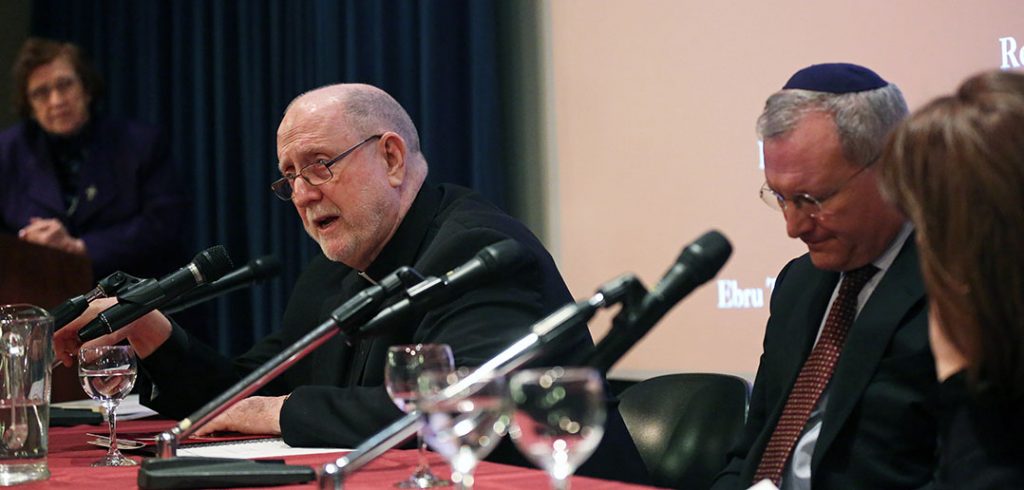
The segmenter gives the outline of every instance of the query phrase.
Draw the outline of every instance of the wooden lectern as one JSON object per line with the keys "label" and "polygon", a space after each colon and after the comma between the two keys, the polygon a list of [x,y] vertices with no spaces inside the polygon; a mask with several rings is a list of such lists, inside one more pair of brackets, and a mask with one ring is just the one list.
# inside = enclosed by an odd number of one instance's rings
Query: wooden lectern
{"label": "wooden lectern", "polygon": [[[12,235],[0,233],[0,304],[29,303],[49,310],[70,298],[84,293],[93,288],[91,261],[86,257],[70,254],[51,248],[25,242]],[[54,369],[51,401],[55,402],[87,398],[79,383],[76,370],[61,366]]]}

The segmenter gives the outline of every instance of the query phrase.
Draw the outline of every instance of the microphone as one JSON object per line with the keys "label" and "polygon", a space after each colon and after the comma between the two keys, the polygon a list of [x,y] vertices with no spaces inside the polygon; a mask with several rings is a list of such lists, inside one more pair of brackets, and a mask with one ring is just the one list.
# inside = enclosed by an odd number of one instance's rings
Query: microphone
{"label": "microphone", "polygon": [[200,285],[170,302],[160,309],[165,314],[173,314],[214,298],[277,276],[281,270],[281,263],[277,258],[271,255],[267,255],[249,261],[246,265],[227,274],[215,281]]}
{"label": "microphone", "polygon": [[49,312],[54,318],[54,330],[58,330],[79,316],[87,309],[89,302],[98,298],[114,296],[120,294],[123,290],[127,290],[142,282],[140,279],[120,271],[116,271],[98,282],[96,287],[86,293],[67,300]]}
{"label": "microphone", "polygon": [[[573,326],[589,320],[599,310],[621,302],[623,307],[615,319],[616,325],[595,348],[592,355],[584,357],[581,364],[599,369],[603,374],[676,303],[694,289],[714,276],[723,265],[731,253],[731,246],[726,238],[716,231],[710,231],[683,250],[676,262],[651,292],[647,293],[641,282],[633,274],[624,274],[602,285],[594,295],[587,299],[565,305],[531,326],[531,333],[513,344],[480,366],[471,374],[438,394],[437,398],[448,398],[465,389],[477,380],[491,374],[502,376],[534,359],[552,342]],[[335,462],[324,466],[319,478],[320,488],[339,488],[343,479],[413,434],[423,421],[421,412],[413,411],[396,421]],[[368,326],[386,321],[383,310]]]}
{"label": "microphone", "polygon": [[118,304],[112,306],[101,313],[77,333],[79,340],[85,342],[117,330],[147,313],[162,306],[166,303],[198,285],[219,279],[234,266],[223,246],[217,245],[197,254],[189,264],[159,280],[147,279],[118,297]]}
{"label": "microphone", "polygon": [[[354,328],[379,310],[382,303],[412,280],[421,278],[413,268],[401,267],[378,283],[359,292],[333,311],[328,319],[267,361],[220,395],[158,438],[157,449],[158,458],[174,457],[179,439],[190,435],[239,400],[251,394],[334,336],[339,334],[351,338],[361,330]],[[519,243],[509,239],[484,248],[470,260],[446,274],[443,278],[429,277],[408,289],[407,294],[416,298],[403,312],[417,309],[427,300],[437,302],[458,290],[519,265],[532,258]]]}
{"label": "microphone", "polygon": [[686,247],[673,265],[665,274],[659,282],[639,303],[635,308],[624,308],[613,320],[613,327],[596,346],[593,352],[584,358],[583,364],[593,367],[604,373],[630,349],[677,303],[696,288],[714,277],[731,255],[732,247],[728,240],[718,231],[710,230]]}
{"label": "microphone", "polygon": [[482,278],[492,273],[505,272],[525,265],[535,260],[533,256],[527,253],[525,247],[515,240],[509,238],[483,248],[470,260],[445,274],[444,281],[447,287],[459,287],[477,282]]}
{"label": "microphone", "polygon": [[[630,304],[646,291],[634,274],[623,274],[599,287],[592,297],[574,303],[570,302],[531,325],[529,334],[512,344],[477,368],[473,373],[438,394],[439,398],[451,397],[485,376],[491,375],[504,376],[534,359],[543,352],[545,348],[573,327],[591,319],[598,310],[619,303]],[[340,488],[340,481],[348,475],[358,470],[387,450],[397,445],[416,432],[424,420],[420,411],[412,411],[368,439],[334,463],[325,465],[320,477],[321,488]]]}
{"label": "microphone", "polygon": [[482,249],[470,260],[450,271],[440,278],[433,276],[428,277],[419,283],[408,288],[406,292],[406,297],[379,312],[376,316],[358,329],[357,335],[370,334],[404,322],[412,321],[416,316],[449,300],[456,294],[494,274],[505,273],[517,269],[535,261],[535,257],[527,252],[525,247],[513,239],[505,239]]}

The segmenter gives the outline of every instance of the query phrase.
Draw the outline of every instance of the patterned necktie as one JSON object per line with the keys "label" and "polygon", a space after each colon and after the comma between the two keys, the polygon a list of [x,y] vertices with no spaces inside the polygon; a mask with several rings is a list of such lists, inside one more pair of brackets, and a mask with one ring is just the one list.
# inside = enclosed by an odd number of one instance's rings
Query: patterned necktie
{"label": "patterned necktie", "polygon": [[784,468],[798,439],[833,372],[849,330],[857,313],[857,298],[866,283],[880,269],[870,264],[846,273],[837,295],[831,307],[821,335],[804,364],[786,402],[781,416],[764,451],[753,482],[769,479],[778,487]]}

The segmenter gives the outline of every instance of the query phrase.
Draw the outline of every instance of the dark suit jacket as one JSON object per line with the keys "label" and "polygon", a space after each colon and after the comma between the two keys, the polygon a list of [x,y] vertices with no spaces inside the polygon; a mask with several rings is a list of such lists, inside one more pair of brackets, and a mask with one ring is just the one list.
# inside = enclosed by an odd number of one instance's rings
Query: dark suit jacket
{"label": "dark suit jacket", "polygon": [[[914,240],[911,236],[861,311],[849,333],[831,382],[827,407],[812,459],[812,489],[888,489],[921,487],[930,483],[935,464],[937,380],[927,335],[927,308]],[[839,274],[815,269],[807,254],[787,264],[778,277],[771,301],[771,316],[765,333],[764,348],[753,388],[747,423],[742,437],[730,455],[728,465],[717,478],[713,489],[744,489],[750,486],[762,453],[782,411],[783,405],[813,344]]]}
{"label": "dark suit jacket", "polygon": [[[280,420],[284,440],[292,445],[354,447],[402,415],[384,389],[384,370],[387,347],[397,344],[422,343],[448,343],[453,349],[457,366],[478,366],[529,333],[531,324],[572,299],[550,255],[528,229],[469,190],[455,186],[424,186],[396,233],[366,273],[378,280],[402,265],[411,265],[422,274],[440,276],[471,258],[482,247],[512,237],[527,247],[536,262],[517,273],[509,274],[467,292],[417,320],[375,337],[358,339],[349,344],[338,335],[265,388],[263,394],[291,394],[283,408]],[[283,328],[258,343],[252,350],[232,362],[176,329],[174,337],[143,362],[144,369],[155,384],[157,394],[146,402],[164,415],[183,418],[328,318],[329,313],[350,297],[371,285],[351,268],[318,255],[299,278],[285,313]],[[621,419],[614,412],[607,439],[582,474],[643,482],[647,474]],[[581,324],[535,365],[558,364],[594,347],[587,328]],[[497,449],[494,459],[525,464],[511,448]]]}
{"label": "dark suit jacket", "polygon": [[1020,403],[1011,400],[1007,393],[993,390],[968,393],[966,371],[961,371],[941,383],[940,452],[936,483],[937,488],[953,490],[1024,489],[1024,446],[1020,445],[1024,437],[1024,421],[1020,416]]}
{"label": "dark suit jacket", "polygon": [[0,216],[0,231],[15,232],[28,224],[30,217],[59,218],[70,233],[84,241],[97,278],[101,278],[118,269],[143,277],[158,277],[187,260],[183,239],[187,202],[169,160],[168,150],[154,128],[129,121],[99,120],[89,123],[84,159],[80,169],[79,206],[71,216],[67,216],[57,177],[49,156],[41,128],[35,122],[23,122],[0,133]]}

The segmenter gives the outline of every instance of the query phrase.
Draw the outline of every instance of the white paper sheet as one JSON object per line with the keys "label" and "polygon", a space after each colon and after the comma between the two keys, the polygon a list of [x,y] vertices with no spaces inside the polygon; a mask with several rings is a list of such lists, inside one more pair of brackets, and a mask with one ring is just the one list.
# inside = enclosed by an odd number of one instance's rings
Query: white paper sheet
{"label": "white paper sheet", "polygon": [[[149,408],[142,405],[137,394],[130,394],[120,403],[117,409],[117,421],[133,420],[148,417],[158,413]],[[54,403],[50,405],[54,407],[70,409],[88,409],[102,413],[102,408],[100,402],[92,399]]]}
{"label": "white paper sheet", "polygon": [[300,455],[328,453],[339,453],[349,451],[349,449],[333,448],[308,448],[292,447],[283,442],[281,438],[273,438],[208,444],[190,444],[180,446],[177,451],[177,456],[220,457],[224,458],[247,459],[281,457]]}

